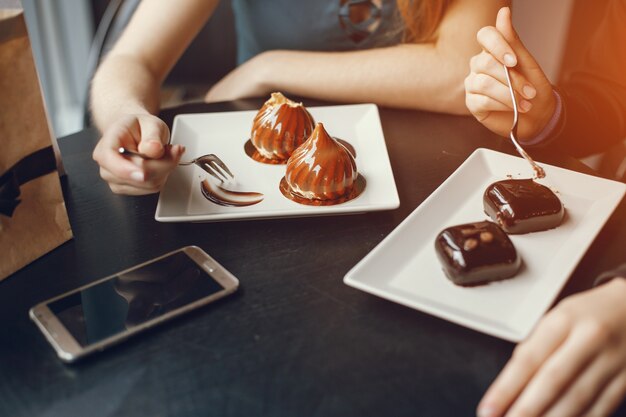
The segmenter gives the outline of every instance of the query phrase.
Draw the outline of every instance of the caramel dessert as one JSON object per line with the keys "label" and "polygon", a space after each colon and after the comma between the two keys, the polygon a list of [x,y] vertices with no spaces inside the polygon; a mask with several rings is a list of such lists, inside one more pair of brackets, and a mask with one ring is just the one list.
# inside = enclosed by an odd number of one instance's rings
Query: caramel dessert
{"label": "caramel dessert", "polygon": [[256,152],[250,153],[250,146],[245,147],[246,153],[257,161],[272,164],[284,164],[294,151],[309,137],[315,126],[314,119],[302,104],[291,101],[279,92],[272,94],[270,99],[266,101],[254,118],[250,141]]}
{"label": "caramel dessert", "polygon": [[502,227],[505,232],[513,234],[522,234],[555,228],[560,225],[564,217],[565,210],[561,201],[549,188],[530,179],[509,179],[496,182],[490,185],[485,192],[483,200],[485,213]]}
{"label": "caramel dessert", "polygon": [[513,277],[521,267],[521,260],[513,244],[506,233],[495,223],[487,221],[454,226],[447,228],[440,232],[435,241],[435,250],[446,275],[454,284],[462,286],[472,286],[483,285],[493,281],[501,280]]}
{"label": "caramel dessert", "polygon": [[314,205],[330,205],[342,203],[357,197],[365,187],[365,179],[358,174],[355,160],[351,152],[343,145],[328,134],[321,123],[317,123],[315,129],[311,135],[292,155],[287,162],[286,173],[280,184],[280,190],[286,197],[301,204]]}

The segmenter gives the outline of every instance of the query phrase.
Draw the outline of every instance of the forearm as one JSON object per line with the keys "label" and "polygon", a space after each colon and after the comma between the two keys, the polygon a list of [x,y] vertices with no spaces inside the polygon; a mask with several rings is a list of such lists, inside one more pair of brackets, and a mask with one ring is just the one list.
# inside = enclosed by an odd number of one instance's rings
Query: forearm
{"label": "forearm", "polygon": [[98,69],[92,84],[91,97],[92,110],[96,125],[102,130],[123,115],[155,113],[159,110],[159,92],[161,84],[183,52],[210,16],[217,5],[219,0],[180,0],[173,2],[158,0],[142,0],[127,27],[111,52]]}
{"label": "forearm", "polygon": [[153,76],[147,67],[136,58],[132,56],[119,54],[107,57],[98,70],[93,79],[91,90],[91,106],[92,116],[97,127],[102,131],[125,114],[155,114],[159,108],[159,97],[160,81]]}
{"label": "forearm", "polygon": [[318,52],[310,51],[280,50],[267,51],[254,57],[230,73],[211,89],[206,97],[207,101],[220,101],[248,97],[262,96],[274,91],[337,102],[371,102],[384,106],[446,112],[460,114],[469,114],[464,102],[464,79],[468,71],[470,57],[480,50],[475,36],[479,28],[491,22],[502,4],[507,4],[509,0],[453,0],[450,5],[431,40],[423,43],[408,43],[395,46],[356,51]]}
{"label": "forearm", "polygon": [[454,55],[441,50],[434,44],[405,44],[398,46],[360,51],[339,52],[270,51],[258,57],[268,62],[261,76],[268,89],[285,91],[293,94],[325,100],[343,102],[373,102],[383,106],[441,111],[452,113],[467,114],[467,109],[464,104],[463,79],[466,75],[469,58],[476,50],[469,50]]}

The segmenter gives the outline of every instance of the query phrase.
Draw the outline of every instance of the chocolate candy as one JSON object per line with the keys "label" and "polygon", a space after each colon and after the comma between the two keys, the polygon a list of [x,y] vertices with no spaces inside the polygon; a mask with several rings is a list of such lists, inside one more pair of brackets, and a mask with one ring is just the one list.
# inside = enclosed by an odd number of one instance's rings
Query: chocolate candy
{"label": "chocolate candy", "polygon": [[530,179],[511,179],[496,182],[490,185],[485,192],[483,200],[485,213],[494,221],[498,223],[508,234],[521,234],[555,228],[562,222],[565,210],[559,198],[548,188]]}
{"label": "chocolate candy", "polygon": [[521,266],[521,260],[513,244],[505,232],[495,223],[488,221],[471,223],[450,227],[440,232],[435,241],[435,249],[447,277],[455,284],[463,286],[473,286],[485,284],[492,281],[505,279],[514,276]]}

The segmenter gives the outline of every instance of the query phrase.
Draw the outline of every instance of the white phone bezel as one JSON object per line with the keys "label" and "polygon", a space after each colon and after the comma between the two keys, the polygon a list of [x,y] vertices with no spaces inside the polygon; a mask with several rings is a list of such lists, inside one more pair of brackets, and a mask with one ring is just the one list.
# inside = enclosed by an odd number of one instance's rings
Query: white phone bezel
{"label": "white phone bezel", "polygon": [[[29,310],[29,315],[55,350],[59,358],[65,362],[70,363],[93,352],[98,351],[124,340],[131,336],[165,321],[212,302],[236,291],[240,282],[228,271],[199,247],[195,246],[187,246],[150,260],[54,297],[38,304]],[[47,307],[50,303],[106,281],[172,255],[179,252],[184,252],[201,268],[211,277],[221,285],[224,289],[194,302],[169,312],[157,318],[148,321],[137,326],[88,346],[82,346],[71,334],[52,311]]]}

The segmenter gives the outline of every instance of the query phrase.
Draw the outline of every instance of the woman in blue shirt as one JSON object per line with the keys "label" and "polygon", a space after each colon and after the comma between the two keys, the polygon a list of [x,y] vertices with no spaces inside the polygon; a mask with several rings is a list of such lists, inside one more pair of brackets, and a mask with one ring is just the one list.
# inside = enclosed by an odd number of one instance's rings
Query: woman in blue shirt
{"label": "woman in blue shirt", "polygon": [[[431,110],[465,114],[463,82],[469,57],[481,50],[475,38],[476,31],[493,20],[500,6],[508,4],[507,0],[325,0],[299,2],[289,0],[233,0],[238,41],[239,66],[209,90],[206,101],[220,101],[248,97],[265,96],[274,91],[336,102],[372,102],[385,106]],[[100,164],[102,177],[114,192],[125,194],[144,194],[157,192],[180,159],[184,149],[178,145],[166,149],[169,132],[164,123],[155,116],[159,108],[159,88],[168,73],[194,37],[210,17],[219,0],[181,0],[177,1],[143,0],[121,38],[98,69],[92,84],[92,112],[96,126],[104,133],[94,152],[94,159]],[[124,158],[116,152],[121,145],[150,156],[153,160],[137,161]]]}

